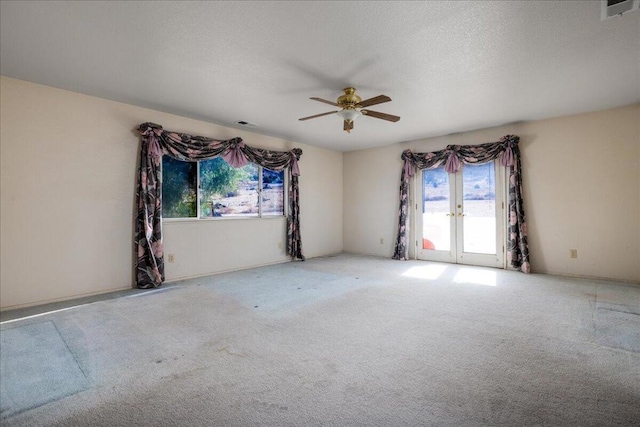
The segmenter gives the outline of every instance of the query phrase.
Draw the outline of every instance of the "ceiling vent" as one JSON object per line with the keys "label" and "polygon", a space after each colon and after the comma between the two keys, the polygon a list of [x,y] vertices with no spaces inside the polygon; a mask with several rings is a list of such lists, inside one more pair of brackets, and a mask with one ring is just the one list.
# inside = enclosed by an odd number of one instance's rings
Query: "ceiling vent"
{"label": "ceiling vent", "polygon": [[241,126],[250,128],[254,128],[258,127],[258,125],[254,123],[249,122],[242,120],[238,121],[235,122],[235,123]]}
{"label": "ceiling vent", "polygon": [[603,20],[619,15],[629,12],[636,11],[640,8],[640,0],[602,0],[602,5],[601,20]]}

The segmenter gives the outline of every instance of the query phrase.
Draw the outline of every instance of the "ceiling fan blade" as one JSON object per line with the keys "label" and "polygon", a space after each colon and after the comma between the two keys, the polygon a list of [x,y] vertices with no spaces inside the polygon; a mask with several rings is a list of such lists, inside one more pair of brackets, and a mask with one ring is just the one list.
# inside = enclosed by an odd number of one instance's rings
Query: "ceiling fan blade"
{"label": "ceiling fan blade", "polygon": [[353,128],[353,121],[349,122],[345,120],[344,123],[343,130],[347,132],[348,134]]}
{"label": "ceiling fan blade", "polygon": [[400,117],[398,116],[388,114],[375,111],[367,110],[361,110],[360,112],[364,115],[389,121],[394,122],[400,121]]}
{"label": "ceiling fan blade", "polygon": [[311,119],[328,115],[337,113],[337,111],[331,111],[333,112],[328,112],[310,116],[301,118],[299,118],[299,121],[302,121]]}
{"label": "ceiling fan blade", "polygon": [[338,107],[340,106],[336,103],[332,101],[330,101],[316,97],[311,97],[310,99],[314,100],[328,104]]}
{"label": "ceiling fan blade", "polygon": [[391,101],[391,98],[385,95],[380,95],[360,102],[358,105],[362,108],[387,102]]}

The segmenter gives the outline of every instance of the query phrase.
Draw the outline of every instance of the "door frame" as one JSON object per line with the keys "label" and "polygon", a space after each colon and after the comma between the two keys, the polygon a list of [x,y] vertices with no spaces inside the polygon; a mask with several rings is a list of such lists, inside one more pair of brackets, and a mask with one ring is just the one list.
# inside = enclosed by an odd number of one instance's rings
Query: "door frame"
{"label": "door frame", "polygon": [[[423,250],[420,242],[422,238],[422,220],[423,186],[422,171],[420,168],[415,175],[413,184],[414,190],[411,195],[414,207],[413,230],[412,234],[414,246],[414,259],[430,261],[501,268],[505,269],[507,265],[506,253],[507,225],[507,217],[506,213],[508,189],[508,181],[505,167],[501,166],[498,161],[494,159],[495,183],[496,233],[496,254],[480,254],[463,252],[463,213],[464,205],[462,189],[462,169],[454,174],[449,174],[450,196],[450,212],[455,215],[450,218],[451,226],[451,243],[449,251]],[[462,203],[462,210],[457,207]]]}

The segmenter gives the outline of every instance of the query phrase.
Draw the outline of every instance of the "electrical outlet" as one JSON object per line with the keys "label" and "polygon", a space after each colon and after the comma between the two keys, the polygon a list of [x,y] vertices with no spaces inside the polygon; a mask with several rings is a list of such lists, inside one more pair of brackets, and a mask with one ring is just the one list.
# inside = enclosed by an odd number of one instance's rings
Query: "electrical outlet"
{"label": "electrical outlet", "polygon": [[175,262],[175,258],[174,254],[168,254],[168,262],[171,263]]}
{"label": "electrical outlet", "polygon": [[573,259],[577,258],[577,250],[575,249],[570,249],[569,254],[570,258],[575,258]]}

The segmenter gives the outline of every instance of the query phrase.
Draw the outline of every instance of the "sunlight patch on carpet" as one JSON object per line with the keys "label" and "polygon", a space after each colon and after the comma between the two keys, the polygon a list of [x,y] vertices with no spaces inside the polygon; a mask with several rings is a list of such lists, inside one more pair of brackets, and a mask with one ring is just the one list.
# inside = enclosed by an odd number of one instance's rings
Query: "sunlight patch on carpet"
{"label": "sunlight patch on carpet", "polygon": [[403,276],[421,279],[430,280],[434,280],[440,277],[448,267],[444,265],[437,265],[433,264],[435,265],[417,266],[412,267],[402,274]]}
{"label": "sunlight patch on carpet", "polygon": [[467,268],[460,268],[459,272],[454,276],[453,282],[458,283],[465,283],[481,285],[486,286],[497,286],[497,276],[496,272],[487,269]]}

